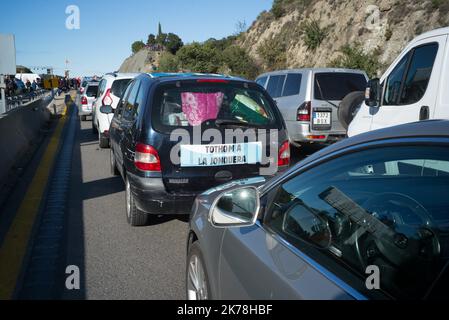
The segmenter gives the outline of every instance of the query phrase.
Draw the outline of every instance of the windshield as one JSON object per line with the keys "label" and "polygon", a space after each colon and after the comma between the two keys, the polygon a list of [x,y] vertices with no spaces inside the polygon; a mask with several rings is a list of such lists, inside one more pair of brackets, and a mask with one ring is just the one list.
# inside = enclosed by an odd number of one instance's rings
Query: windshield
{"label": "windshield", "polygon": [[192,127],[199,126],[204,124],[209,125],[227,125],[260,126],[266,126],[272,124],[275,118],[271,104],[262,91],[255,89],[244,88],[241,84],[224,84],[207,83],[203,84],[185,84],[178,88],[175,84],[165,85],[161,86],[155,93],[155,104],[156,108],[153,108],[153,117],[156,127],[164,127],[168,129],[175,127]]}
{"label": "windshield", "polygon": [[315,75],[314,88],[314,96],[315,100],[319,100],[340,101],[344,99],[349,93],[357,91],[365,91],[367,83],[365,76],[361,74],[349,73],[336,73],[332,72],[330,73],[318,73]]}

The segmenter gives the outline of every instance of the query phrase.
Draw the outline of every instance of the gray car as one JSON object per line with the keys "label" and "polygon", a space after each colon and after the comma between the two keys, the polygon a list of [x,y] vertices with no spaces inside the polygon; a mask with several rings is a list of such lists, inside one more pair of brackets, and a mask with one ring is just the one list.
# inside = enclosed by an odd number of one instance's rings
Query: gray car
{"label": "gray car", "polygon": [[258,77],[256,82],[265,88],[277,103],[286,123],[291,143],[295,144],[320,143],[329,143],[337,141],[346,136],[346,130],[342,125],[338,116],[338,109],[341,102],[349,93],[365,91],[368,78],[365,72],[359,70],[328,68],[315,68],[311,69],[297,69],[276,71],[264,74]]}
{"label": "gray car", "polygon": [[208,191],[197,198],[192,210],[188,243],[186,279],[187,297],[191,299],[301,299],[316,300],[349,299],[419,299],[448,298],[449,262],[449,120],[416,123],[375,131],[348,139],[324,149],[298,164],[283,174],[268,181],[258,178],[233,182]]}

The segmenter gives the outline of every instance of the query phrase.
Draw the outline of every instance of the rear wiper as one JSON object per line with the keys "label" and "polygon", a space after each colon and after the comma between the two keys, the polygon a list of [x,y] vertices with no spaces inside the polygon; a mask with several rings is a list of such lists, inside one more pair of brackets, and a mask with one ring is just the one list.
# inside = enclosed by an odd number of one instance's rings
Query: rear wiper
{"label": "rear wiper", "polygon": [[324,101],[337,108],[338,108],[340,107],[330,101],[325,99],[324,100],[324,95],[322,90],[321,87],[320,83],[318,79],[315,79],[316,83],[320,93],[321,99],[323,101]]}
{"label": "rear wiper", "polygon": [[228,125],[238,126],[249,127],[250,125],[249,123],[241,121],[235,120],[230,120],[218,119],[220,120],[216,120],[216,122],[215,122],[217,126],[221,126]]}

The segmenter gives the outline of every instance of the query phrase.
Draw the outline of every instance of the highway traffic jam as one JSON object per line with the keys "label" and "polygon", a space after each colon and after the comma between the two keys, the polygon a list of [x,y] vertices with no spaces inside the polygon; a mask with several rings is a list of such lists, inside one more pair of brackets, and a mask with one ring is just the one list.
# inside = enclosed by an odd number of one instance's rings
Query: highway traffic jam
{"label": "highway traffic jam", "polygon": [[[18,183],[6,197],[0,225],[0,298],[43,299],[274,300],[410,300],[448,299],[449,261],[449,104],[446,94],[449,83],[449,27],[423,33],[408,44],[380,78],[370,79],[364,70],[336,68],[311,68],[279,70],[259,75],[254,81],[228,75],[189,72],[169,73],[131,73],[111,72],[98,77],[85,76],[76,89],[45,97],[43,101],[51,106],[53,125],[36,129],[45,136],[40,142],[26,143],[35,146],[34,155],[25,163],[14,164]],[[30,119],[41,117],[39,101],[29,101],[33,105],[23,112]],[[22,234],[30,232],[31,242]]]}
{"label": "highway traffic jam", "polygon": [[[447,102],[442,94],[449,81],[446,63],[449,59],[449,49],[446,44],[449,28],[425,33],[409,44],[381,79],[369,80],[364,71],[339,69],[305,69],[277,71],[259,76],[255,82],[229,76],[191,73],[107,74],[99,81],[85,80],[79,92],[78,114],[97,135],[99,148],[109,149],[110,174],[120,177],[124,185],[123,216],[131,226],[146,226],[162,216],[189,214],[186,239],[185,297],[189,299],[405,299],[440,298],[446,296],[448,255],[448,221],[449,127]],[[292,150],[312,144],[323,143],[329,145],[294,165],[291,157]]]}

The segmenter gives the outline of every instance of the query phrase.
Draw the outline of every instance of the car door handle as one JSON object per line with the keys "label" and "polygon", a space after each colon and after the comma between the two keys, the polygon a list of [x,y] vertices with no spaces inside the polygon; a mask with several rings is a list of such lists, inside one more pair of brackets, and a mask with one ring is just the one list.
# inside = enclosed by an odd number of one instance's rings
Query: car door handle
{"label": "car door handle", "polygon": [[427,106],[422,106],[420,112],[420,121],[429,120],[430,116],[430,108]]}

